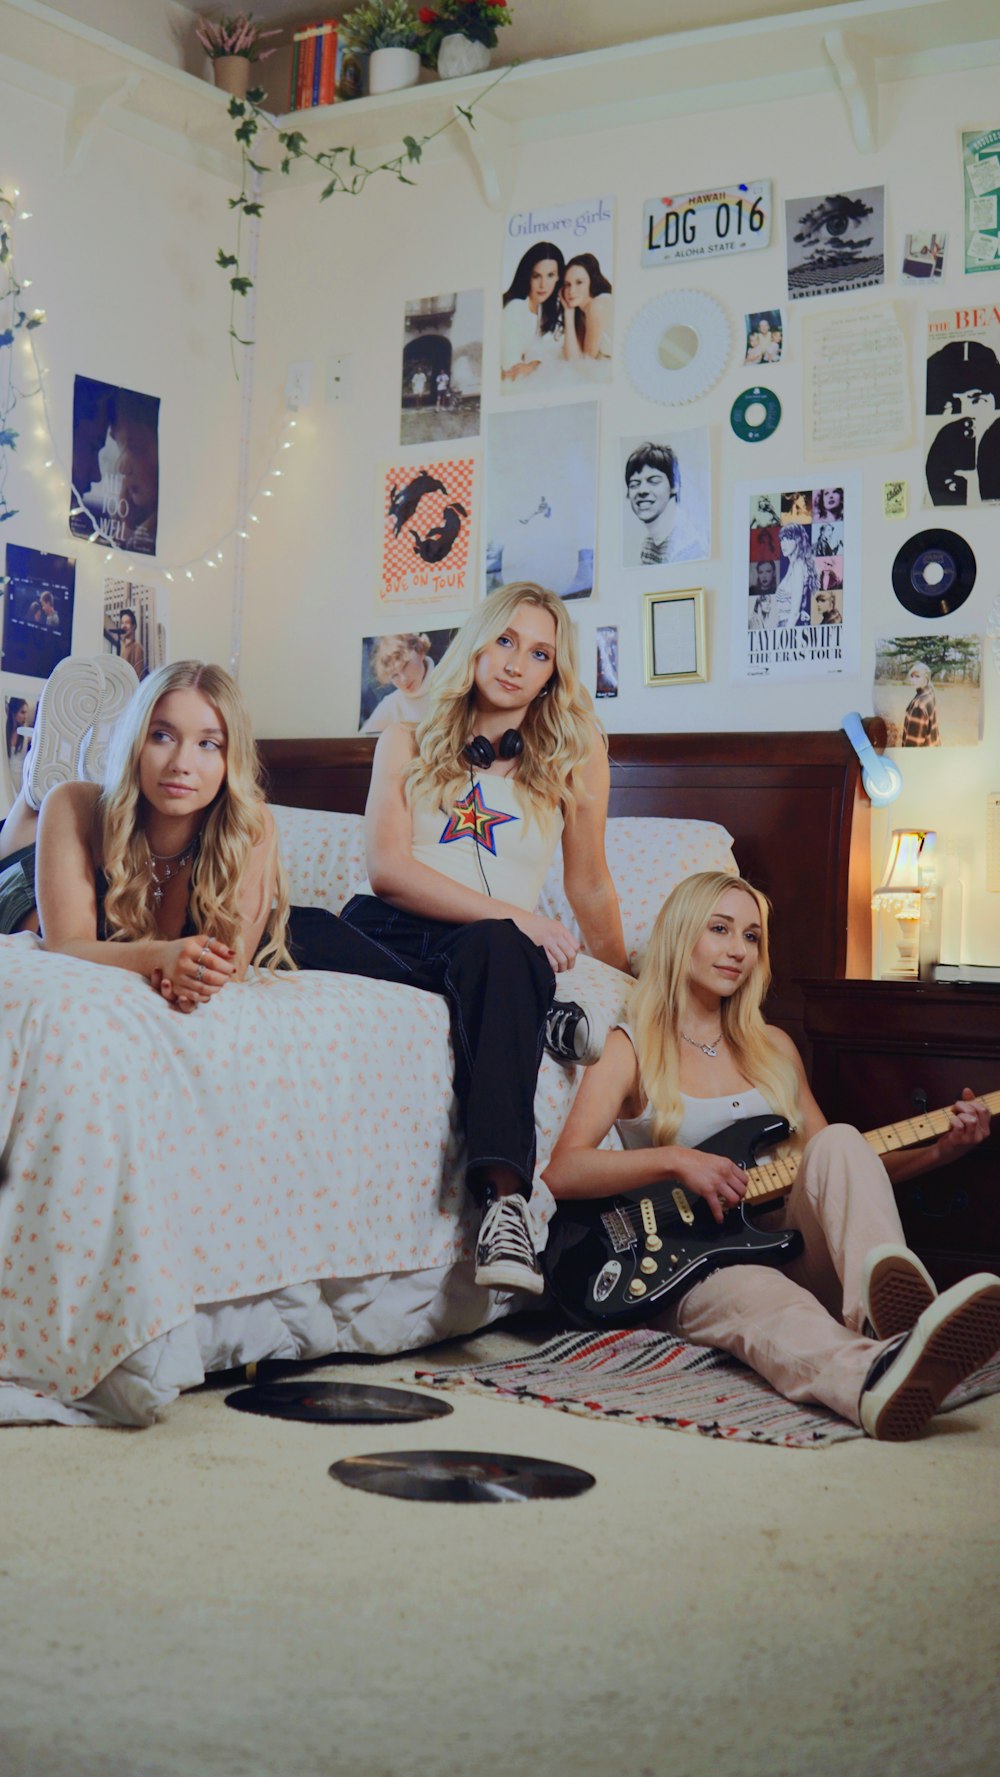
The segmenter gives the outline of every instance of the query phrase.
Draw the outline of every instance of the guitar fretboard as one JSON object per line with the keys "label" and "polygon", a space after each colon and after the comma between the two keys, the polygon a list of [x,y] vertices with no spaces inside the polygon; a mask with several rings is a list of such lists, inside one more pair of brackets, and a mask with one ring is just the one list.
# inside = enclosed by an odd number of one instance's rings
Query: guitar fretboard
{"label": "guitar fretboard", "polygon": [[[929,1112],[867,1132],[864,1138],[879,1156],[915,1146],[944,1134],[950,1126],[950,1107]],[[795,1155],[750,1168],[746,1201],[758,1204],[785,1196],[799,1171],[800,1157]],[[1000,1112],[1000,1091],[981,1095],[992,1117]]]}

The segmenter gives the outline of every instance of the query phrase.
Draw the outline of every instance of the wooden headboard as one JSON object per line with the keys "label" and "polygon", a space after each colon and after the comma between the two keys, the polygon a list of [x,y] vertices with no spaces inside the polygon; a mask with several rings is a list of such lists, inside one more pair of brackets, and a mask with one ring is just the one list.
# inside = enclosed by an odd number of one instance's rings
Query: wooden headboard
{"label": "wooden headboard", "polygon": [[[769,895],[774,907],[773,982],[768,1015],[802,1040],[800,979],[870,975],[870,805],[861,787],[859,763],[842,730],[815,733],[640,735],[611,734],[611,814],[698,818],[720,822],[732,834],[734,854],[743,873]],[[363,812],[375,741],[355,737],[329,740],[267,740],[259,743],[271,799],[276,803],[349,812]],[[865,724],[876,747],[885,744],[885,725],[876,719]]]}

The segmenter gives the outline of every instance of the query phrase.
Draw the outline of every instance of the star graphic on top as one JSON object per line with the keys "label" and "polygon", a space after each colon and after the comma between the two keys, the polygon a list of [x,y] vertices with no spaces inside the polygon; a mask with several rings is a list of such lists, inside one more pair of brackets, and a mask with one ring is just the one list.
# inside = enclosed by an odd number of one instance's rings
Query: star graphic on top
{"label": "star graphic on top", "polygon": [[496,852],[494,829],[505,823],[518,820],[518,816],[489,808],[484,804],[480,783],[477,782],[467,796],[454,804],[451,816],[441,836],[439,843],[446,844],[465,838],[470,838],[495,856]]}

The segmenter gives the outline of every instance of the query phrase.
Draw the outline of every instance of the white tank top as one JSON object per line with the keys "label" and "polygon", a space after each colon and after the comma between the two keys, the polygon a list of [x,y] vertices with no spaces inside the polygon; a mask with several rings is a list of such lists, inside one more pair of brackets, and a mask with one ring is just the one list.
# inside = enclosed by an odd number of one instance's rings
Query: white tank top
{"label": "white tank top", "polygon": [[[729,1125],[746,1117],[772,1114],[773,1110],[757,1087],[748,1087],[745,1091],[708,1097],[698,1097],[682,1094],[683,1118],[672,1145],[694,1148]],[[615,1125],[624,1148],[637,1149],[655,1145],[652,1129],[653,1108],[648,1104],[637,1118],[619,1118]],[[634,1048],[634,1038],[628,1025],[619,1025],[632,1043]]]}
{"label": "white tank top", "polygon": [[[475,774],[469,788],[457,798],[449,812],[419,796],[412,805],[412,856],[417,860],[462,885],[533,912],[564,826],[561,810],[530,819],[510,777]],[[366,881],[360,892],[373,893]]]}

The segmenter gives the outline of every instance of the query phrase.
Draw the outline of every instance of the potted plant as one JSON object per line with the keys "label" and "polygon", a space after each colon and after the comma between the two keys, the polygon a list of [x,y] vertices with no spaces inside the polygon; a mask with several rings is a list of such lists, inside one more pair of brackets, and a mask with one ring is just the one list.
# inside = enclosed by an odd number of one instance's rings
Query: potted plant
{"label": "potted plant", "polygon": [[280,35],[280,29],[263,30],[254,20],[251,12],[224,16],[216,20],[199,17],[195,27],[197,38],[211,59],[215,84],[229,94],[244,98],[248,90],[251,64],[267,58],[274,50],[260,50],[259,45],[264,38]]}
{"label": "potted plant", "polygon": [[344,16],[341,22],[341,35],[348,47],[369,56],[369,93],[376,94],[411,86],[419,79],[420,57],[416,49],[421,40],[421,29],[409,0],[365,0]]}
{"label": "potted plant", "polygon": [[436,7],[422,7],[418,15],[424,31],[421,41],[421,55],[425,65],[437,68],[438,73],[445,78],[482,71],[489,65],[490,55],[497,42],[497,30],[511,22],[511,10],[506,0],[441,0]]}

